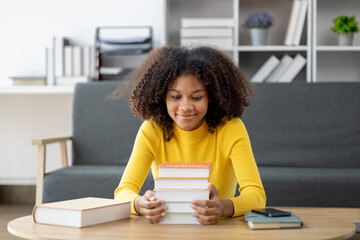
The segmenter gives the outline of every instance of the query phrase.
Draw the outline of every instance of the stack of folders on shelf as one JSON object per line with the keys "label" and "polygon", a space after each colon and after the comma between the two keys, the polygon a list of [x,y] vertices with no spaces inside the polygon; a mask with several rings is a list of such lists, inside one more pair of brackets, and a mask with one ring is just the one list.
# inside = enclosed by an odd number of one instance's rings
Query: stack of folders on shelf
{"label": "stack of folders on shelf", "polygon": [[73,85],[80,82],[87,82],[93,77],[94,73],[94,46],[84,46],[72,45],[70,39],[62,36],[54,36],[52,40],[51,46],[46,48],[46,81],[47,85]]}
{"label": "stack of folders on shelf", "polygon": [[273,217],[268,217],[264,215],[252,212],[245,212],[244,214],[244,218],[245,222],[249,228],[254,230],[271,229],[285,229],[300,228],[303,226],[303,222],[295,215],[291,212],[291,216]]}
{"label": "stack of folders on shelf", "polygon": [[181,46],[193,46],[204,45],[216,47],[224,50],[231,49],[233,46],[234,26],[234,22],[232,18],[181,18],[180,41]]}
{"label": "stack of folders on shelf", "polygon": [[284,43],[286,45],[293,45],[298,46],[300,43],[301,37],[303,30],[305,20],[307,11],[309,5],[308,0],[293,0],[291,11]]}
{"label": "stack of folders on shelf", "polygon": [[306,59],[300,54],[296,54],[296,56],[292,57],[286,54],[279,60],[276,56],[272,55],[267,60],[258,70],[251,79],[251,82],[276,82],[283,83],[292,82],[301,70],[306,64]]}
{"label": "stack of folders on shelf", "polygon": [[120,26],[118,27],[98,27],[96,31],[96,72],[96,80],[120,80],[129,72],[140,64],[145,59],[147,55],[152,49],[152,27],[132,27]]}
{"label": "stack of folders on shelf", "polygon": [[208,180],[212,170],[212,163],[208,162],[167,162],[159,165],[159,177],[155,181],[155,189],[154,189],[157,199],[164,200],[167,207],[166,215],[159,224],[200,224],[192,214],[196,211],[190,207],[192,200],[209,200]]}

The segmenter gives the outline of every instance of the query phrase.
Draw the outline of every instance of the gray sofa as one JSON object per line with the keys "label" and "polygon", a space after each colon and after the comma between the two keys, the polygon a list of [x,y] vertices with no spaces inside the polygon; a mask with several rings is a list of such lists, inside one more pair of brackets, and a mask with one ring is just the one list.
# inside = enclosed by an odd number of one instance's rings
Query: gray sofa
{"label": "gray sofa", "polygon": [[[277,206],[321,206],[360,207],[360,83],[332,83],[310,84],[303,83],[277,84],[258,84],[254,85],[259,97],[252,99],[252,105],[245,110],[243,118],[251,139],[253,150],[259,169],[267,196],[267,205]],[[88,196],[112,198],[130,155],[135,137],[141,121],[133,116],[125,99],[115,101],[107,98],[108,94],[115,90],[120,82],[95,82],[77,85],[74,94],[73,121],[73,133],[71,137],[73,149],[72,165],[45,174],[43,181],[43,202],[50,202]],[[150,173],[140,193],[153,188],[152,177]]]}

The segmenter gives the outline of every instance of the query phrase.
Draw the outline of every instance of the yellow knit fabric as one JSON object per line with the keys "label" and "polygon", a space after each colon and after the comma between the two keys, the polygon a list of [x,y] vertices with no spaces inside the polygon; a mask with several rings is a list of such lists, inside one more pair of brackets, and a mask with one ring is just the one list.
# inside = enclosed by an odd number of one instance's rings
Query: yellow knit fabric
{"label": "yellow knit fabric", "polygon": [[[254,159],[248,135],[245,127],[242,121],[238,118],[234,118],[229,121],[225,119],[225,124],[218,127],[215,132],[211,134],[205,121],[198,129],[191,131],[183,131],[174,122],[174,138],[167,142],[163,141],[162,130],[156,124],[149,121],[144,122],[138,132],[130,159],[118,187],[115,191],[115,199],[132,201],[132,213],[136,214],[133,202],[137,195],[151,167],[153,178],[158,177],[158,165],[164,162],[213,162],[213,169],[209,181],[218,189],[220,199],[231,199],[234,205],[234,216],[243,215],[244,211],[249,211],[254,208],[265,207],[266,198],[256,163]],[[240,196],[234,197],[237,181],[240,186]]]}

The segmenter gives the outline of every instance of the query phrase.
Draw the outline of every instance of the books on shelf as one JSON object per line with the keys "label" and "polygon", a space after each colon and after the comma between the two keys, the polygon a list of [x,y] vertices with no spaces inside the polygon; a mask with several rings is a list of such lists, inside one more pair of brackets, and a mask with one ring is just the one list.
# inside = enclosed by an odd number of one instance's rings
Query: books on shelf
{"label": "books on shelf", "polygon": [[180,45],[184,46],[201,45],[207,45],[224,49],[228,49],[233,47],[234,43],[233,42],[233,19],[231,18],[181,18],[180,41]]}
{"label": "books on shelf", "polygon": [[192,214],[196,211],[190,207],[192,200],[209,200],[208,180],[212,169],[212,163],[208,162],[165,162],[159,166],[159,177],[155,181],[155,187],[154,191],[156,195],[157,199],[165,201],[164,205],[168,208],[164,217],[158,224],[200,224]]}
{"label": "books on shelf", "polygon": [[182,27],[180,30],[180,37],[184,38],[189,37],[230,37],[230,39],[233,35],[233,28],[229,27],[209,27],[205,28],[205,27],[188,28]]}
{"label": "books on shelf", "polygon": [[292,82],[295,78],[297,75],[305,65],[307,61],[306,60],[301,54],[296,54],[296,55],[289,65],[278,79],[278,82]]}
{"label": "books on shelf", "polygon": [[279,217],[268,217],[264,215],[252,212],[245,212],[244,214],[244,218],[245,222],[250,229],[258,230],[263,229],[284,229],[301,228],[303,225],[303,223],[295,214],[291,213],[291,216]]}
{"label": "books on shelf", "polygon": [[187,27],[185,28],[192,27],[234,27],[234,22],[232,18],[181,18],[181,27]]}
{"label": "books on shelf", "polygon": [[130,209],[131,205],[130,201],[122,201],[110,199],[88,197],[90,198],[83,198],[44,204],[35,206],[32,213],[34,222],[38,223],[71,227],[75,227],[80,228],[102,223],[123,219],[130,217]]}
{"label": "books on shelf", "polygon": [[56,77],[60,76],[64,76],[65,72],[64,52],[64,47],[70,45],[70,41],[69,39],[62,36],[54,36],[53,39],[53,56],[55,64],[54,65],[54,74]]}
{"label": "books on shelf", "polygon": [[46,80],[45,76],[11,76],[10,79],[11,79],[14,86],[37,86],[46,85]]}
{"label": "books on shelf", "polygon": [[272,55],[268,58],[268,59],[258,70],[253,76],[251,79],[251,82],[264,82],[267,77],[271,74],[278,65],[280,62],[278,58],[276,56]]}
{"label": "books on shelf", "polygon": [[56,78],[56,83],[57,85],[66,86],[74,85],[78,83],[84,83],[90,81],[90,78],[87,76],[61,76]]}
{"label": "books on shelf", "polygon": [[293,0],[290,16],[288,24],[284,42],[285,45],[294,45],[298,46],[300,43],[301,35],[303,31],[303,28],[305,20],[308,7],[308,0]]}
{"label": "books on shelf", "polygon": [[232,37],[228,37],[222,38],[224,37],[214,38],[209,37],[207,38],[182,38],[180,39],[180,43],[183,47],[184,46],[201,45],[218,47],[223,49],[227,49],[233,47],[233,41]]}
{"label": "books on shelf", "polygon": [[165,162],[158,166],[159,168],[159,178],[209,178],[212,171],[212,163],[210,162]]}
{"label": "books on shelf", "polygon": [[264,80],[267,82],[277,82],[280,77],[285,71],[289,66],[291,63],[293,59],[292,57],[287,54],[285,54],[281,59],[279,63],[272,73]]}

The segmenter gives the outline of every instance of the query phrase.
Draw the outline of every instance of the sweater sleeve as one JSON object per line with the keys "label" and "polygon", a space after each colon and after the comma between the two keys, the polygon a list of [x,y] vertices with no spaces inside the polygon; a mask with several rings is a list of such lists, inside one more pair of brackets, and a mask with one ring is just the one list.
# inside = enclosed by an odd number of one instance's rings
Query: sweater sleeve
{"label": "sweater sleeve", "polygon": [[234,119],[229,122],[234,122],[229,126],[234,125],[231,128],[229,139],[232,139],[229,145],[230,157],[237,180],[240,186],[239,191],[241,195],[230,199],[233,203],[234,207],[234,216],[243,215],[245,211],[250,211],[254,208],[260,208],[265,207],[266,201],[265,193],[260,176],[253,154],[249,137],[243,122],[239,119]]}
{"label": "sweater sleeve", "polygon": [[154,156],[153,151],[155,143],[150,140],[150,136],[154,136],[152,132],[154,127],[149,122],[145,121],[140,128],[136,137],[132,153],[131,155],[120,182],[114,193],[115,199],[122,200],[131,201],[131,213],[136,214],[138,213],[135,210],[134,201],[139,195],[140,190],[146,178],[151,166]]}

